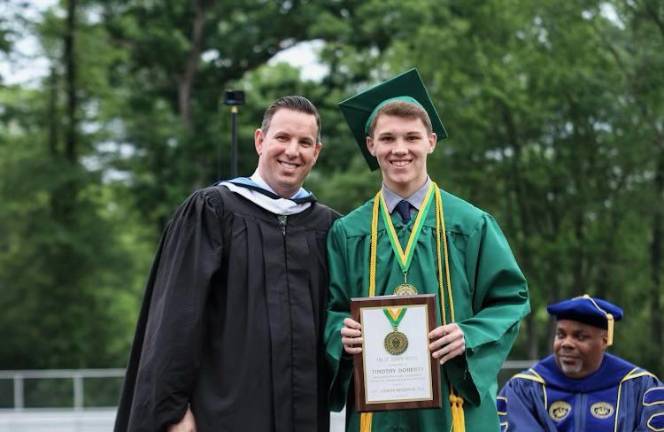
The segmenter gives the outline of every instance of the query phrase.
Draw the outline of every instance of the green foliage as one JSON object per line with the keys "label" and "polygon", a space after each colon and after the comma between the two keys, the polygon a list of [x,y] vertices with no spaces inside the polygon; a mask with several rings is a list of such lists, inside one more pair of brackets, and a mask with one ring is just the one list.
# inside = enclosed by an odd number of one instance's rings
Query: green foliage
{"label": "green foliage", "polygon": [[[111,342],[118,335],[130,331],[132,318],[112,313],[121,311],[122,294],[116,297],[115,292],[129,286],[133,264],[118,241],[121,215],[102,214],[102,207],[109,204],[99,197],[103,193],[95,176],[72,168],[68,163],[48,155],[41,134],[25,132],[21,134],[11,134],[11,144],[0,147],[3,174],[0,184],[0,199],[7,204],[0,210],[0,225],[3,230],[0,260],[0,307],[5,311],[0,317],[0,325],[11,335],[0,348],[0,368],[111,366],[119,363],[125,356],[126,344],[119,346]],[[61,185],[69,185],[73,182],[84,185],[76,204],[76,212],[69,221],[55,219],[52,197]],[[131,312],[137,302],[132,299]]]}

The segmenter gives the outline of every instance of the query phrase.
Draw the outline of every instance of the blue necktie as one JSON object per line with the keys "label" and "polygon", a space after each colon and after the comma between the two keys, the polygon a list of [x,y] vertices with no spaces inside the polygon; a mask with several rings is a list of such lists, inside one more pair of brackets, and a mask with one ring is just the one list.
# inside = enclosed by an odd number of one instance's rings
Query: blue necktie
{"label": "blue necktie", "polygon": [[411,206],[409,202],[405,200],[402,200],[397,204],[396,209],[399,213],[404,223],[408,223],[410,220],[410,208]]}

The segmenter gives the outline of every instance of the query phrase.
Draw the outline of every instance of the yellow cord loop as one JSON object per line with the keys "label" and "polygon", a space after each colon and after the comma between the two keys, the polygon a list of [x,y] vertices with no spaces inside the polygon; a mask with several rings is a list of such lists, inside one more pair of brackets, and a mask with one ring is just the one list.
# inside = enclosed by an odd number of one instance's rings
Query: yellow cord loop
{"label": "yellow cord loop", "polygon": [[[441,294],[441,313],[444,325],[446,324],[443,282],[440,266],[441,259],[440,252],[440,239],[442,236],[445,267],[445,280],[447,287],[447,297],[449,300],[450,316],[451,322],[455,322],[455,318],[453,298],[450,273],[449,260],[443,204],[440,189],[436,186],[436,211],[437,251],[437,255],[439,266],[439,286]],[[449,398],[451,407],[452,423],[452,432],[465,432],[465,415],[463,407],[463,398],[456,394],[450,382],[449,387],[450,394]]]}
{"label": "yellow cord loop", "polygon": [[[444,243],[446,243],[444,232],[444,221],[441,221],[441,217],[439,197],[439,191],[436,186],[436,204],[435,208],[436,220],[436,241],[438,282],[439,286],[439,298],[441,306],[441,321],[444,326],[447,322],[445,300],[445,295],[442,272],[441,245],[441,236],[443,239]],[[447,274],[447,265],[445,267]],[[442,234],[441,231],[441,226],[442,228]]]}
{"label": "yellow cord loop", "polygon": [[[376,273],[377,259],[377,233],[379,209],[380,197],[380,191],[375,195],[372,216],[371,239],[370,250],[370,271],[368,295],[371,297],[375,296]],[[372,432],[372,421],[373,413],[370,412],[360,413],[360,432]]]}
{"label": "yellow cord loop", "polygon": [[[435,208],[436,214],[436,239],[438,280],[440,293],[441,317],[443,325],[447,324],[447,317],[445,303],[445,298],[449,299],[450,322],[455,322],[454,309],[446,234],[443,205],[439,187],[434,183],[436,204]],[[370,253],[369,286],[369,297],[375,296],[376,286],[377,244],[377,238],[379,207],[381,192],[379,191],[374,198],[372,219]],[[451,407],[452,427],[452,432],[465,432],[465,419],[463,405],[463,397],[457,396],[450,383],[450,394],[449,399]],[[360,413],[360,432],[372,432],[372,413]],[[444,259],[445,279],[442,274],[443,262],[441,254],[441,241],[442,237]],[[447,285],[447,297],[445,293],[445,285]]]}
{"label": "yellow cord loop", "polygon": [[377,259],[377,241],[378,219],[379,214],[380,192],[378,192],[374,199],[372,218],[370,256],[370,271],[368,295],[370,297],[375,296],[376,273]]}

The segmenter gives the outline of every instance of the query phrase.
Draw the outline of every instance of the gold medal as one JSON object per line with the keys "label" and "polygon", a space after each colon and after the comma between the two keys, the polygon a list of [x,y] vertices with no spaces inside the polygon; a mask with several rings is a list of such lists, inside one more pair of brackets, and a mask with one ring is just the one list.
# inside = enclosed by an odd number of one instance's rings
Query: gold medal
{"label": "gold medal", "polygon": [[399,285],[394,289],[394,295],[402,296],[405,295],[417,295],[417,290],[415,286],[409,283],[403,283]]}
{"label": "gold medal", "polygon": [[408,347],[408,338],[404,333],[394,330],[386,335],[384,342],[384,346],[387,352],[393,355],[399,355],[405,352]]}
{"label": "gold medal", "polygon": [[397,329],[407,310],[406,306],[392,308],[388,307],[383,309],[384,313],[391,325],[393,331],[387,334],[384,340],[384,346],[387,352],[393,355],[399,355],[406,351],[408,344],[408,337]]}

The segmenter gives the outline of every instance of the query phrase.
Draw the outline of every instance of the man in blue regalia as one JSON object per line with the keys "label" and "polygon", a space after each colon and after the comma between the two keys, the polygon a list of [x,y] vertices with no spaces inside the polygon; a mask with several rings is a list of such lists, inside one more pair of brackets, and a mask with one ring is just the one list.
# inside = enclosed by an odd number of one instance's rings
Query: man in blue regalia
{"label": "man in blue regalia", "polygon": [[623,311],[619,307],[604,300],[586,295],[547,306],[547,310],[557,321],[552,354],[529,369],[512,377],[502,389],[497,401],[502,431],[517,432],[523,431],[570,432],[590,431],[603,432],[664,431],[664,386],[655,375],[607,352],[606,348],[612,344],[614,322],[622,319]]}

